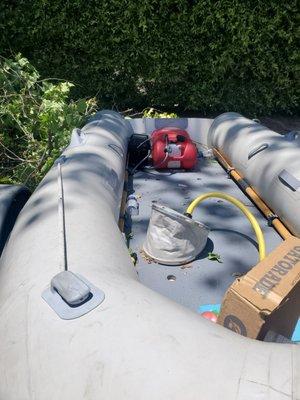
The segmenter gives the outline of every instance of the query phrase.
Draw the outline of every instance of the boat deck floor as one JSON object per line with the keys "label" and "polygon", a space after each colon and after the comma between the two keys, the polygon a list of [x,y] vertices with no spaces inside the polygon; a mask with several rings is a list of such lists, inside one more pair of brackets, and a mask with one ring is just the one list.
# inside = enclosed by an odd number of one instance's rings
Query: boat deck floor
{"label": "boat deck floor", "polygon": [[[227,175],[221,166],[214,160],[199,159],[198,164],[194,171],[162,171],[150,170],[138,171],[128,183],[128,194],[133,193],[138,197],[139,205],[139,215],[129,218],[126,223],[126,229],[132,232],[129,245],[132,251],[137,253],[138,261],[135,267],[141,282],[156,291],[198,312],[204,310],[200,306],[211,304],[220,304],[227,289],[237,276],[244,274],[258,263],[258,253],[255,235],[250,224],[241,211],[225,201],[217,199],[209,199],[200,204],[193,214],[193,218],[202,222],[209,226],[211,230],[206,247],[195,261],[183,266],[167,266],[148,261],[140,250],[145,239],[153,202],[160,203],[183,213],[191,201],[200,194],[215,191],[223,192],[234,196],[246,204],[258,220],[265,236],[267,253],[274,249],[282,240],[275,230],[267,225],[267,221],[256,208],[249,199]],[[214,253],[220,255],[220,262],[208,259],[209,253]]]}

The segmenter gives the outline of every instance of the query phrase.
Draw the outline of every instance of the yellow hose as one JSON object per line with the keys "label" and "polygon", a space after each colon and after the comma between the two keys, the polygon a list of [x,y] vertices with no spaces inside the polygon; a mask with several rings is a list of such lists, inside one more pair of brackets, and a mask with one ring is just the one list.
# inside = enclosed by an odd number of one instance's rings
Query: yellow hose
{"label": "yellow hose", "polygon": [[192,202],[187,208],[186,213],[192,215],[194,210],[198,205],[201,202],[208,198],[219,198],[227,201],[233,204],[241,210],[248,219],[255,232],[257,238],[259,249],[259,258],[261,262],[264,259],[266,255],[265,242],[263,234],[259,225],[255,217],[247,208],[244,204],[235,198],[229,195],[219,192],[210,192],[199,196],[195,199]]}

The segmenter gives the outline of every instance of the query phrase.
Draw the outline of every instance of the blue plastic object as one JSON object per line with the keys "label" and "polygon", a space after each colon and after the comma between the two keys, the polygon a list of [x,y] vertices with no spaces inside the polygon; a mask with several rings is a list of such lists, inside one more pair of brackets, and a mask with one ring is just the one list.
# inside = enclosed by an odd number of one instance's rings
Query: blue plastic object
{"label": "blue plastic object", "polygon": [[215,312],[219,313],[220,312],[221,304],[206,304],[204,305],[200,305],[198,309],[198,311],[201,315],[204,312],[208,311]]}
{"label": "blue plastic object", "polygon": [[291,340],[294,342],[300,342],[300,318],[297,323],[293,334]]}

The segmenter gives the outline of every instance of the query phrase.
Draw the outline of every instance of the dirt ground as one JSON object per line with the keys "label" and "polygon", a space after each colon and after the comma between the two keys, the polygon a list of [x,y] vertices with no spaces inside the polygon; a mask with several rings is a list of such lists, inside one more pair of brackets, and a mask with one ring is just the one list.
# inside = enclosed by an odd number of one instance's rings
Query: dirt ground
{"label": "dirt ground", "polygon": [[279,117],[274,116],[276,117],[265,117],[259,118],[260,122],[264,125],[273,130],[280,133],[286,133],[292,131],[299,131],[300,133],[300,118],[299,116],[289,117]]}
{"label": "dirt ground", "polygon": [[[270,116],[260,117],[256,119],[263,125],[279,133],[287,133],[291,131],[300,131],[300,116],[296,115],[292,116],[287,116],[273,115],[275,116]],[[188,113],[188,112],[183,114],[177,113],[181,116],[186,117],[196,117],[200,118],[204,116],[196,112]],[[221,114],[217,114],[210,117],[210,118],[214,118]],[[251,118],[251,117],[245,115],[246,117]]]}

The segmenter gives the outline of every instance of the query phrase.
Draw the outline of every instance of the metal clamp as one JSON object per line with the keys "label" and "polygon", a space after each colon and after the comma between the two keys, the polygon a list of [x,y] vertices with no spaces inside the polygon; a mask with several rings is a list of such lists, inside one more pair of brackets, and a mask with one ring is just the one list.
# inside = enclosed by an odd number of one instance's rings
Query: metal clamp
{"label": "metal clamp", "polygon": [[226,169],[226,173],[230,176],[230,173],[236,169],[233,167],[228,167],[230,168]]}
{"label": "metal clamp", "polygon": [[273,213],[269,213],[271,214],[268,214],[266,218],[267,218],[268,225],[270,228],[273,224],[273,221],[276,219],[278,219],[278,215]]}

